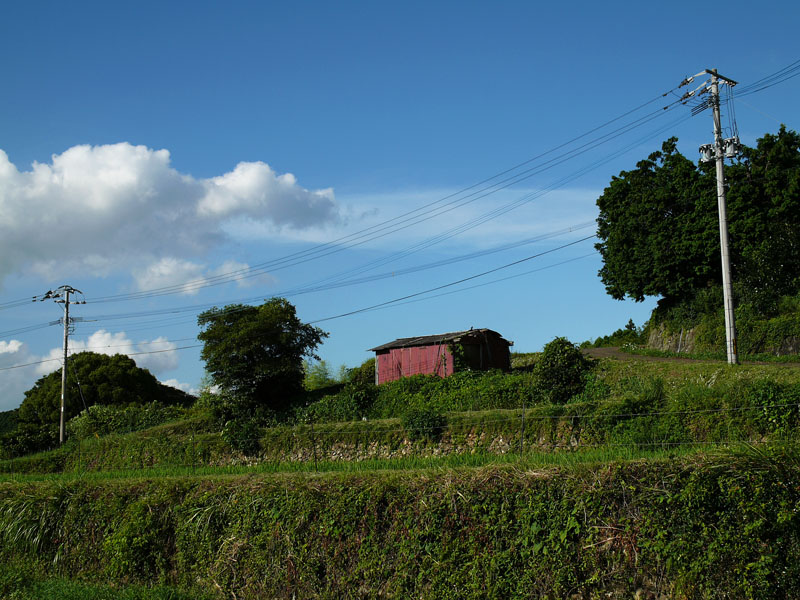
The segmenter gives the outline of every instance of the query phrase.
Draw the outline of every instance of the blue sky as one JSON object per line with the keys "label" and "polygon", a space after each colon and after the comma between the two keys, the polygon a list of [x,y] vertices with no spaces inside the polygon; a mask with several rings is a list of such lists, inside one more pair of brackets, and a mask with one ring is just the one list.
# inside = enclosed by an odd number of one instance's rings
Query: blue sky
{"label": "blue sky", "polygon": [[[713,141],[710,113],[690,118],[688,106],[660,111],[681,79],[710,67],[746,86],[800,59],[796,35],[800,7],[789,1],[716,5],[692,3],[370,2],[257,2],[17,3],[5,5],[0,23],[0,51],[4,55],[0,109],[0,411],[17,406],[38,377],[59,367],[60,325],[7,334],[57,320],[62,310],[51,302],[13,304],[65,283],[83,290],[87,304],[74,306],[71,315],[81,317],[70,342],[74,349],[129,353],[164,382],[197,390],[204,370],[196,343],[196,314],[201,308],[288,294],[303,321],[316,322],[331,334],[319,351],[328,364],[355,366],[370,356],[366,349],[400,337],[489,326],[513,341],[517,351],[536,351],[558,334],[579,342],[647,318],[657,299],[640,303],[612,301],[596,275],[601,263],[592,246],[595,200],[612,176],[633,166],[673,134],[685,155],[695,158],[698,144]],[[735,101],[738,129],[746,145],[783,124],[798,130],[800,76]],[[277,260],[390,221],[382,235],[325,248],[338,250],[280,266]],[[524,262],[381,309],[328,320],[324,319],[456,282],[527,258]],[[401,215],[425,206],[439,209],[411,222]],[[145,292],[167,286],[178,293],[154,296]],[[477,187],[469,187],[523,163],[521,167]],[[297,294],[336,281],[349,285]],[[504,189],[488,187],[517,174]],[[640,107],[602,129],[595,128]]]}

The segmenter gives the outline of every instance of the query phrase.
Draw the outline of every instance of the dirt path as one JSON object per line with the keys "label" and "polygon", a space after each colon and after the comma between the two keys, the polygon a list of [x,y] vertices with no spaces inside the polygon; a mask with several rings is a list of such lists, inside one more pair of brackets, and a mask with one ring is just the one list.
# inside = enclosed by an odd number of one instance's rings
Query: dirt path
{"label": "dirt path", "polygon": [[[702,359],[698,359],[679,357],[667,357],[640,355],[621,351],[619,347],[606,347],[604,348],[587,348],[582,350],[585,355],[594,358],[612,358],[620,360],[634,361],[686,363],[714,363],[725,364],[724,360]],[[800,363],[790,362],[742,361],[743,365],[762,365],[792,367],[800,367]]]}

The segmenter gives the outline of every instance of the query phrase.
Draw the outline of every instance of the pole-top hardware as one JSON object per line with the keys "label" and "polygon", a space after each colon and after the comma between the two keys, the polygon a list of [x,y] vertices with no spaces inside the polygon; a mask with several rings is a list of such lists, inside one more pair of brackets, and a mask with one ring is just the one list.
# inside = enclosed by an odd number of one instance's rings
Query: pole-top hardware
{"label": "pole-top hardware", "polygon": [[68,285],[63,285],[53,290],[49,290],[44,294],[38,297],[33,297],[33,301],[43,301],[48,299],[52,299],[57,303],[64,305],[64,314],[63,323],[64,327],[63,342],[63,358],[60,413],[59,440],[63,445],[65,434],[66,381],[68,364],[68,343],[69,335],[74,332],[74,328],[70,324],[78,319],[69,317],[69,308],[70,304],[85,304],[86,300],[71,300],[69,295],[74,294],[83,295],[83,292]]}

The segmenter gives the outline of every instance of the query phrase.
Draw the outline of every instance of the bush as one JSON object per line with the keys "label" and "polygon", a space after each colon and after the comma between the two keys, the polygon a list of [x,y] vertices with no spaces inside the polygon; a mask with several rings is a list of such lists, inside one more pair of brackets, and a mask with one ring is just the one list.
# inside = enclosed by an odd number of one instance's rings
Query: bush
{"label": "bush", "polygon": [[96,405],[82,412],[67,423],[66,427],[68,438],[84,439],[96,435],[106,435],[112,433],[126,433],[145,429],[184,417],[187,410],[177,406],[165,406],[156,402],[152,402],[144,405],[135,405],[123,407]]}
{"label": "bush", "polygon": [[513,372],[525,372],[532,371],[538,358],[541,353],[519,353],[515,352],[511,354],[511,368]]}
{"label": "bush", "polygon": [[420,440],[424,439],[435,440],[439,440],[446,426],[446,418],[441,414],[435,411],[427,409],[412,409],[405,413],[402,418],[402,423],[407,435],[410,440]]}
{"label": "bush", "polygon": [[17,415],[17,409],[8,411],[0,412],[0,434],[6,433],[12,431],[16,428],[18,422]]}
{"label": "bush", "polygon": [[576,346],[564,337],[557,337],[546,345],[534,369],[537,382],[547,399],[554,404],[564,404],[574,396],[581,393],[585,386],[586,376],[590,369],[590,363]]}
{"label": "bush", "polygon": [[798,402],[800,402],[800,385],[791,386],[783,385],[770,380],[757,380],[750,385],[747,394],[750,406],[761,408],[755,414],[756,419],[765,432],[769,432],[780,436],[789,434],[796,429],[798,422]]}
{"label": "bush", "polygon": [[261,432],[257,424],[252,420],[236,419],[227,422],[224,427],[221,433],[223,439],[234,449],[248,456],[256,455],[260,449],[260,444],[259,440]]}
{"label": "bush", "polygon": [[14,458],[57,447],[59,438],[59,425],[41,426],[28,423],[20,423],[14,430],[0,436],[0,458]]}
{"label": "bush", "polygon": [[365,360],[359,367],[348,369],[344,379],[345,383],[353,383],[361,385],[375,385],[375,357]]}
{"label": "bush", "polygon": [[279,412],[262,404],[255,403],[246,398],[240,397],[222,389],[217,394],[205,390],[196,404],[200,408],[208,410],[213,426],[220,430],[230,421],[251,421],[261,427],[274,426],[289,419],[290,410]]}

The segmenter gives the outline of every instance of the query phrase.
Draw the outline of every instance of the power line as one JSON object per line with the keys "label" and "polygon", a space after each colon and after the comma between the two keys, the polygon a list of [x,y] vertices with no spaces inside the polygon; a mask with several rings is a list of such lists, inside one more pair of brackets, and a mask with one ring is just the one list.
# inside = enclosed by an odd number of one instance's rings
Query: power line
{"label": "power line", "polygon": [[310,321],[310,324],[318,323],[373,310],[379,308],[418,296],[466,282],[533,259],[596,237],[595,235],[591,235],[573,242],[506,264],[465,278],[391,300],[367,307],[332,316]]}
{"label": "power line", "polygon": [[737,94],[739,97],[753,94],[764,90],[784,82],[800,75],[800,59],[783,68],[752,83],[742,86]]}
{"label": "power line", "polygon": [[[200,347],[204,344],[195,344],[159,350],[125,353],[126,356],[136,356],[156,354]],[[6,371],[25,367],[34,366],[51,362],[62,362],[62,358],[50,358],[23,364],[9,366],[7,367],[0,367],[0,371]]]}
{"label": "power line", "polygon": [[[356,240],[366,232],[373,232],[389,224],[397,222],[465,193],[513,172],[586,137],[640,110],[672,92],[673,88],[608,121],[546,151],[451,194],[375,225],[322,244],[250,267],[211,277],[139,292],[100,297],[93,301],[97,302],[120,301],[154,296],[184,292],[188,285],[191,289],[235,281],[245,277],[261,275],[265,269],[275,266],[292,266],[300,263],[285,264],[285,260],[304,258],[349,241]],[[748,85],[741,88],[740,96],[758,92],[783,82],[800,74],[800,59],[783,68]],[[21,306],[29,302],[29,297],[16,300],[0,303],[0,310]],[[619,131],[631,126],[629,124],[614,131]],[[649,117],[645,115],[639,121]],[[337,247],[335,251],[343,249]]]}
{"label": "power line", "polygon": [[[342,315],[330,316],[310,323],[315,323],[339,318],[388,306],[409,298],[416,297],[436,290],[445,288],[501,270],[578,243],[596,237],[592,235],[570,243],[521,259],[463,279],[397,299],[384,302],[378,305],[358,310]],[[158,350],[123,353],[128,356],[140,356],[194,348],[201,347],[202,343]],[[0,371],[10,370],[52,362],[61,361],[58,357],[7,367],[0,367]],[[173,343],[180,341],[186,341],[193,338],[178,338],[180,339],[134,343],[138,346],[145,344]],[[100,346],[83,348],[79,351],[85,351],[115,347],[127,347],[135,345],[133,343],[116,346]],[[527,272],[523,274],[511,276],[515,277],[568,263],[578,259],[571,259],[557,264]],[[466,288],[462,290],[456,290],[452,293],[472,288]],[[488,282],[480,285],[487,285],[494,282]],[[500,279],[495,281],[502,281],[509,278]],[[235,312],[235,308],[229,312]],[[423,298],[416,301],[428,299]]]}
{"label": "power line", "polygon": [[17,335],[61,324],[60,318],[59,320],[27,326],[11,330],[0,332],[0,337],[5,337]]}
{"label": "power line", "polygon": [[[497,183],[462,198],[457,197],[486,183],[499,178],[555,152],[632,114],[665,96],[668,92],[656,97],[590,130],[517,165],[430,203],[359,231],[322,244],[250,267],[211,277],[139,292],[100,297],[93,302],[105,302],[129,300],[183,292],[188,287],[192,289],[225,283],[262,274],[267,269],[276,270],[299,264],[308,260],[346,249],[342,244],[346,242],[351,247],[401,230],[452,210],[454,206],[441,212],[442,208],[432,208],[454,198],[458,198],[446,204],[444,208],[453,204],[462,206],[465,199],[495,187],[493,193],[532,176],[531,169],[523,171],[524,177],[516,179],[508,178],[499,183],[507,184],[499,188]],[[616,137],[615,133],[637,126],[659,114],[659,110],[598,138],[554,159],[545,164],[555,163],[591,144],[602,143]],[[441,211],[432,215],[428,214],[437,210]],[[398,228],[396,224],[405,224]]]}
{"label": "power line", "polygon": [[[630,149],[626,147],[616,152],[609,154],[602,159],[587,166],[538,192],[524,196],[516,201],[489,212],[471,221],[469,225],[473,227],[494,217],[503,212],[507,212],[534,197],[540,196],[573,179],[612,160]],[[142,316],[151,316],[182,313],[201,310],[212,306],[212,304],[205,304],[133,313],[122,313],[111,315],[101,315],[95,319],[100,320],[104,319],[109,320],[135,318]],[[657,135],[679,123],[691,118],[687,115],[682,116],[663,127],[647,134],[638,140],[632,145],[637,145]],[[262,295],[241,300],[245,302],[256,302],[262,299]],[[278,295],[293,295],[290,293],[284,293]],[[314,291],[319,291],[325,288],[318,288]]]}

